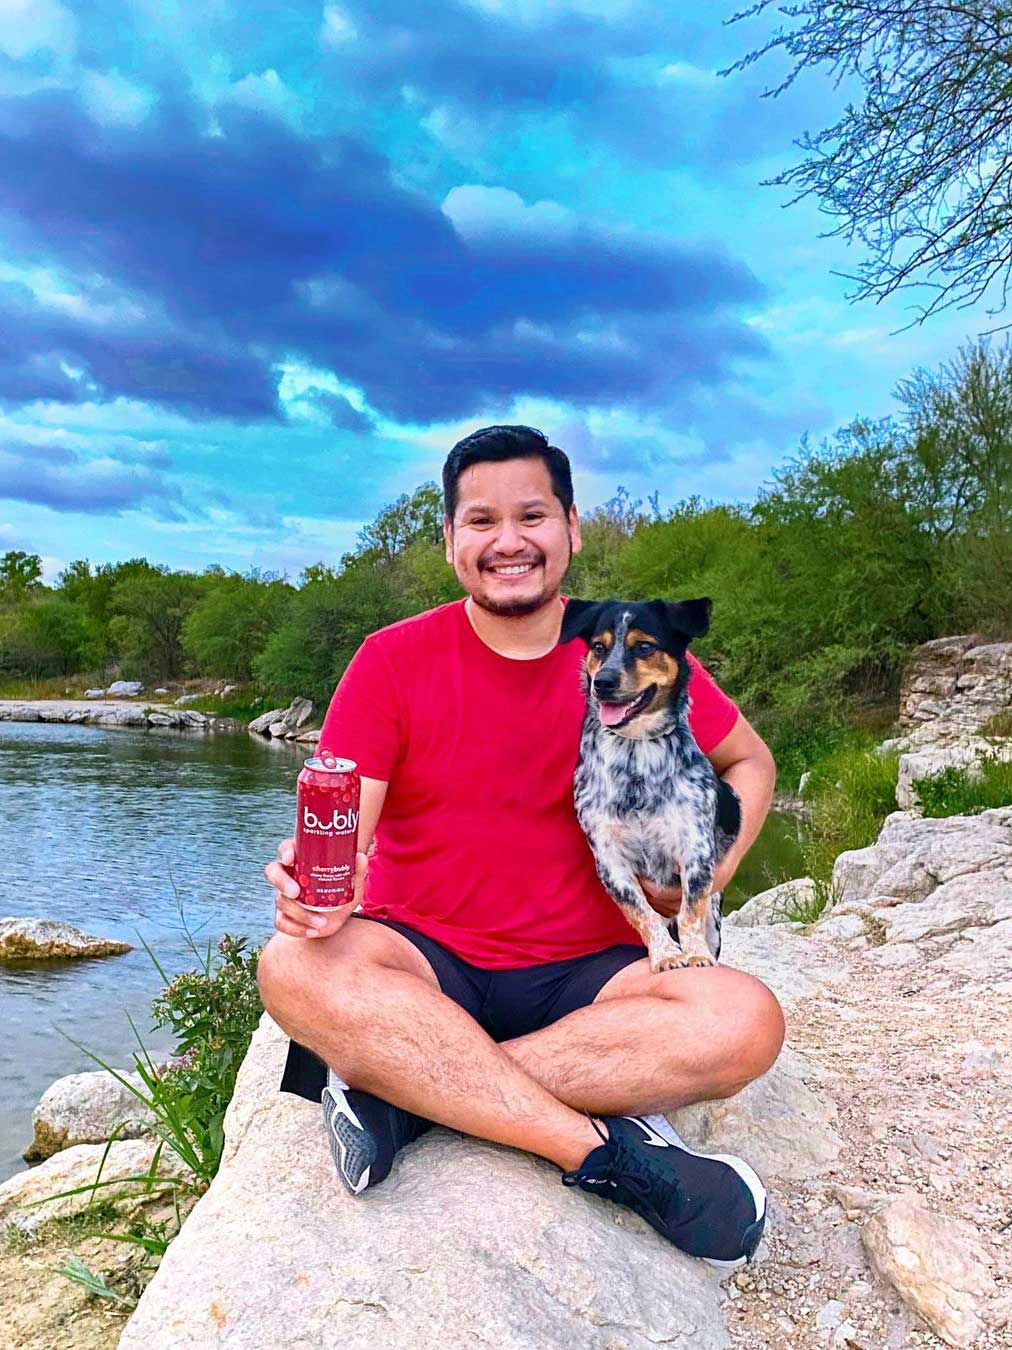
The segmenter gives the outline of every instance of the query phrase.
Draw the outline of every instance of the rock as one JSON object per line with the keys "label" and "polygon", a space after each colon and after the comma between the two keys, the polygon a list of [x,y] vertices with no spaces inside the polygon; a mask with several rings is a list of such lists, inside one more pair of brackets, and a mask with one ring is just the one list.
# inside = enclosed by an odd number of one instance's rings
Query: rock
{"label": "rock", "polygon": [[900,1196],[870,1218],[861,1230],[862,1241],[875,1268],[894,1285],[903,1300],[921,1316],[936,1333],[951,1346],[973,1346],[985,1332],[989,1300],[998,1292],[990,1271],[991,1255],[979,1240],[975,1229],[963,1220],[947,1218],[933,1212],[912,1196]]}
{"label": "rock", "polygon": [[0,959],[13,960],[44,960],[77,957],[94,957],[125,953],[132,950],[131,944],[115,940],[92,936],[67,923],[31,917],[5,917],[0,920]]}
{"label": "rock", "polygon": [[288,729],[288,725],[284,720],[280,720],[268,726],[268,734],[273,738],[277,739],[284,738],[285,734]]}
{"label": "rock", "polygon": [[233,692],[237,689],[237,686],[233,684],[226,684],[221,691],[221,696],[224,697]]}
{"label": "rock", "polygon": [[845,1310],[845,1304],[837,1300],[828,1300],[820,1309],[816,1317],[816,1326],[820,1329],[834,1330],[842,1323]]}
{"label": "rock", "polygon": [[[141,1139],[103,1144],[81,1144],[61,1151],[36,1167],[16,1174],[0,1185],[0,1234],[11,1230],[30,1233],[40,1224],[51,1219],[69,1217],[85,1210],[93,1198],[121,1201],[125,1198],[142,1199],[147,1188],[144,1183],[127,1180],[149,1171],[156,1151],[160,1149],[156,1177],[185,1177],[188,1172],[177,1155],[153,1139]],[[123,1183],[56,1199],[49,1198],[68,1190],[91,1185],[96,1179]]]}
{"label": "rock", "polygon": [[1012,643],[989,642],[978,633],[937,639],[921,645],[906,667],[901,680],[899,719],[900,726],[908,729],[907,741],[912,748],[956,744],[975,733],[996,714],[1008,710],[1012,703]]}
{"label": "rock", "polygon": [[677,1132],[693,1147],[708,1153],[738,1153],[749,1161],[764,1179],[770,1177],[806,1179],[835,1162],[844,1144],[836,1132],[837,1110],[828,1095],[809,1086],[805,1078],[813,1076],[813,1069],[799,1053],[786,1045],[771,1070],[732,1098],[695,1104],[670,1115]]}
{"label": "rock", "polygon": [[206,696],[200,693],[183,694],[174,701],[174,706],[184,706],[192,702],[198,701]]}
{"label": "rock", "polygon": [[300,732],[295,737],[296,742],[303,742],[313,744],[317,744],[321,734],[320,730],[308,730],[310,731]]}
{"label": "rock", "polygon": [[104,697],[104,690],[100,689],[89,689],[85,691],[85,698],[91,699]]}
{"label": "rock", "polygon": [[798,911],[810,910],[815,905],[815,881],[806,877],[787,882],[755,895],[740,908],[726,916],[725,923],[735,926],[752,927],[761,924],[778,924],[792,921],[791,914]]}
{"label": "rock", "polygon": [[106,697],[134,697],[143,691],[145,685],[140,681],[130,681],[120,680],[112,683],[106,691]]}
{"label": "rock", "polygon": [[278,708],[259,715],[248,724],[249,732],[257,734],[266,734],[270,726],[281,719],[286,710]]}
{"label": "rock", "polygon": [[945,974],[968,974],[980,981],[1005,977],[1012,958],[1012,805],[970,815],[927,820],[907,812],[894,812],[886,819],[876,843],[864,849],[844,852],[837,858],[833,874],[834,889],[843,898],[816,927],[825,932],[829,920],[851,910],[865,914],[885,943],[913,943],[917,954]]}
{"label": "rock", "polygon": [[[33,1113],[34,1139],[23,1155],[28,1163],[44,1159],[63,1149],[84,1143],[98,1143],[109,1139],[115,1131],[117,1139],[134,1139],[151,1132],[154,1118],[146,1106],[109,1071],[77,1073],[58,1079],[46,1090]],[[138,1089],[142,1089],[142,1080],[138,1074],[124,1071],[122,1075]]]}
{"label": "rock", "polygon": [[165,688],[156,688],[153,692],[157,695],[167,695],[169,691]]}
{"label": "rock", "polygon": [[799,779],[797,791],[799,796],[803,797],[805,789],[811,778],[811,771],[805,770]]}
{"label": "rock", "polygon": [[721,1311],[721,1273],[678,1252],[635,1215],[560,1184],[558,1169],[529,1155],[435,1129],[403,1152],[389,1178],[366,1197],[351,1198],[336,1184],[316,1105],[277,1092],[286,1040],[266,1016],[245,1059],[226,1121],[226,1148],[219,1173],[172,1244],[122,1334],[119,1350],[204,1350],[209,1344],[234,1350],[307,1346],[319,1350],[455,1350],[486,1344],[512,1350],[558,1345],[583,1350],[647,1350],[655,1344],[709,1350],[729,1345]]}

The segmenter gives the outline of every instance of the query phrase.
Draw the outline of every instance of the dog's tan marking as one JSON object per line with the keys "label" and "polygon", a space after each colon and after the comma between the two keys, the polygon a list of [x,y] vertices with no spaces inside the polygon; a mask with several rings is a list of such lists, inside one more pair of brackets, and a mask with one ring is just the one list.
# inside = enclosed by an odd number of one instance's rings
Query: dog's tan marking
{"label": "dog's tan marking", "polygon": [[693,903],[684,893],[679,910],[677,922],[678,936],[681,953],[677,961],[670,968],[682,968],[692,966],[712,966],[716,963],[710,952],[706,939],[706,917],[709,911],[711,887]]}
{"label": "dog's tan marking", "polygon": [[603,657],[599,658],[589,649],[585,661],[586,670],[591,680],[596,675],[611,649],[614,641],[614,633],[610,630],[605,630],[591,637],[590,646],[599,642],[604,644],[608,648]]}

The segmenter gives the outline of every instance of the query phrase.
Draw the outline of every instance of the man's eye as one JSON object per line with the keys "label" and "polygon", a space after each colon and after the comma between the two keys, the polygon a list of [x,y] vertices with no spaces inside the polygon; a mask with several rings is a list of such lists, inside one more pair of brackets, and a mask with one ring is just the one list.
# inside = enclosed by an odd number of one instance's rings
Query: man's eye
{"label": "man's eye", "polygon": [[544,518],[542,513],[533,512],[531,513],[527,513],[524,518],[530,520],[540,520]]}

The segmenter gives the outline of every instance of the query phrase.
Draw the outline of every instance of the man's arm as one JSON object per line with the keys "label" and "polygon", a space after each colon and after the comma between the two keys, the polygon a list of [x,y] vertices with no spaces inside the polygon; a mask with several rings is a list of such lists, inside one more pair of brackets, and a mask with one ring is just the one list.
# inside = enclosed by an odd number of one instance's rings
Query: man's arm
{"label": "man's arm", "polygon": [[[715,869],[713,890],[722,890],[733,877],[741,861],[758,836],[770,808],[775,787],[776,765],[769,748],[740,711],[732,729],[707,755],[716,773],[737,792],[741,806],[741,826],[737,839]],[[641,877],[640,883],[651,906],[665,917],[671,917],[678,912],[682,895],[680,886],[659,887]]]}

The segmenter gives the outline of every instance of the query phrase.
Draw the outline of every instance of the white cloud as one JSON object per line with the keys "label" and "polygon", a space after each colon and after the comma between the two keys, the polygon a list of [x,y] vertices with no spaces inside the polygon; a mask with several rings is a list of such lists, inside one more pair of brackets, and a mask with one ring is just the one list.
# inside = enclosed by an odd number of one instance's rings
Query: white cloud
{"label": "white cloud", "polygon": [[149,91],[114,72],[102,73],[86,69],[82,74],[79,85],[82,101],[93,120],[103,126],[136,126],[146,118],[154,102],[154,97]]}
{"label": "white cloud", "polygon": [[358,36],[357,31],[352,22],[337,4],[327,4],[324,9],[324,15],[320,33],[320,42],[324,47],[339,48],[352,41]]}
{"label": "white cloud", "polygon": [[699,88],[715,87],[719,79],[715,72],[683,61],[674,61],[661,68],[657,76],[657,84],[662,85],[675,84]]}
{"label": "white cloud", "polygon": [[458,234],[468,242],[481,242],[503,236],[530,244],[536,244],[546,238],[573,235],[579,220],[573,211],[557,202],[545,199],[528,206],[516,192],[505,188],[471,184],[453,187],[442,201],[441,210],[450,220]]}
{"label": "white cloud", "polygon": [[288,87],[272,67],[259,74],[250,73],[231,85],[224,95],[226,100],[290,123],[298,123],[301,115],[301,105],[297,95]]}
{"label": "white cloud", "polygon": [[37,51],[47,50],[66,58],[72,57],[76,49],[77,25],[74,15],[56,0],[3,0],[0,4],[0,51],[15,60],[20,60]]}

